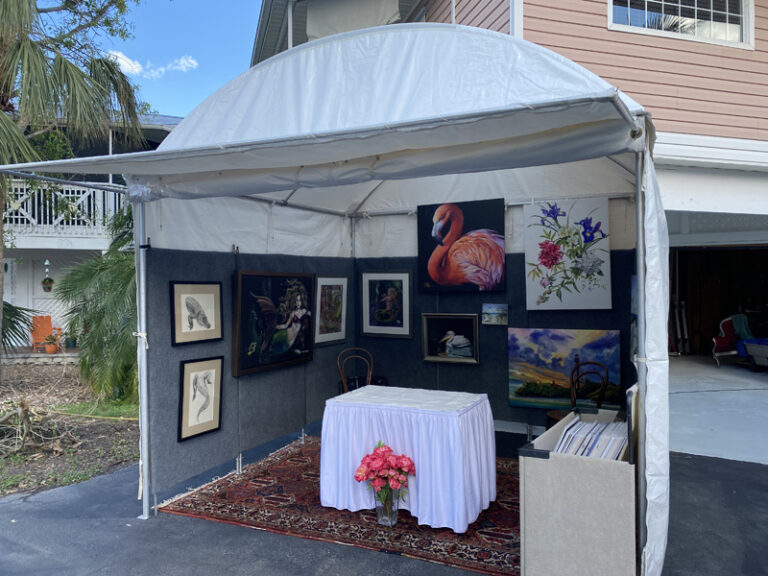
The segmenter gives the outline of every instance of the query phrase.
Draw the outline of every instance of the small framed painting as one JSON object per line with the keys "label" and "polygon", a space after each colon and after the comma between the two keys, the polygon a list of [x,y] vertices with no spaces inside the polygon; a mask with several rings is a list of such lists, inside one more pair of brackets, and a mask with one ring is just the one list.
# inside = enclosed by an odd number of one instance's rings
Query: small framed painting
{"label": "small framed painting", "polygon": [[170,282],[172,321],[172,345],[219,340],[222,339],[222,325],[221,282]]}
{"label": "small framed painting", "polygon": [[431,362],[461,363],[474,364],[479,364],[478,327],[478,314],[454,314],[424,313],[422,317],[422,335],[424,360]]}
{"label": "small framed painting", "polygon": [[508,322],[508,304],[482,303],[482,324],[487,325],[497,325],[506,326]]}
{"label": "small framed painting", "polygon": [[322,344],[346,341],[347,278],[343,277],[317,277],[316,301],[317,319],[315,326],[315,344]]}
{"label": "small framed painting", "polygon": [[363,273],[361,281],[363,314],[363,334],[374,336],[411,337],[411,325],[410,274],[406,272],[388,272],[384,273]]}
{"label": "small framed painting", "polygon": [[181,383],[178,442],[220,429],[221,401],[221,387],[223,356],[198,360],[181,362]]}
{"label": "small framed painting", "polygon": [[314,331],[313,324],[313,314],[315,276],[311,274],[296,274],[238,270],[236,275],[233,338],[233,375],[237,377],[247,374],[308,362],[312,360]]}

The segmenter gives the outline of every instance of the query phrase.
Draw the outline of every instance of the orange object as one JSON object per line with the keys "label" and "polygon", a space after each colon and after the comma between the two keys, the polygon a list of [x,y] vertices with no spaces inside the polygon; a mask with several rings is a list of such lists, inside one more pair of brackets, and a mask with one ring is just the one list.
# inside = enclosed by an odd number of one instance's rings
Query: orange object
{"label": "orange object", "polygon": [[53,332],[51,316],[34,316],[32,319],[32,328],[31,332],[32,336],[32,343],[33,351],[45,351],[45,344],[44,339]]}
{"label": "orange object", "polygon": [[60,336],[62,329],[53,327],[51,316],[34,316],[32,319],[32,327],[31,331],[33,352],[45,352],[46,343],[44,341],[47,336],[55,333]]}

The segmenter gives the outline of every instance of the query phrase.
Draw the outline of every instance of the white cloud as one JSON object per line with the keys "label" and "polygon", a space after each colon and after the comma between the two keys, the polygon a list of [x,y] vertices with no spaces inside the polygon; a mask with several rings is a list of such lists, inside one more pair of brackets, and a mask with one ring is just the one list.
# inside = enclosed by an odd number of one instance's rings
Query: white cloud
{"label": "white cloud", "polygon": [[107,55],[112,59],[117,62],[122,72],[127,75],[132,75],[141,74],[143,70],[142,65],[138,62],[131,59],[121,52],[112,50],[110,50]]}
{"label": "white cloud", "polygon": [[197,68],[198,64],[197,60],[189,54],[173,60],[165,66],[155,66],[149,61],[143,66],[138,62],[117,51],[109,51],[109,56],[117,62],[123,72],[128,75],[135,75],[139,74],[144,78],[156,80],[162,78],[168,71],[179,71],[183,73]]}
{"label": "white cloud", "polygon": [[189,70],[193,70],[198,67],[198,63],[192,56],[186,55],[182,57],[174,60],[166,67],[169,70],[178,70],[182,72],[185,72]]}

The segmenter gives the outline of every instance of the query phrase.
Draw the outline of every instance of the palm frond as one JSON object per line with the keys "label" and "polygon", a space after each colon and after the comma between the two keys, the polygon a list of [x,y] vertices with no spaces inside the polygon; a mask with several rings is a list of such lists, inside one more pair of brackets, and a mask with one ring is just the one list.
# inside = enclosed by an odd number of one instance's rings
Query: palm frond
{"label": "palm frond", "polygon": [[35,0],[3,0],[0,4],[0,45],[7,45],[11,43],[8,39],[14,39],[20,37],[27,31],[32,29],[34,23],[37,19],[37,10]]}
{"label": "palm frond", "polygon": [[107,104],[116,114],[115,120],[120,128],[120,132],[127,144],[135,145],[143,144],[144,140],[140,127],[136,88],[130,80],[121,70],[117,62],[108,58],[95,58],[89,61],[89,72],[92,79],[98,84],[104,88],[110,100]]}
{"label": "palm frond", "polygon": [[29,162],[38,160],[38,155],[20,131],[16,125],[7,114],[0,112],[0,163],[5,164]]}
{"label": "palm frond", "polygon": [[84,331],[79,339],[81,374],[99,397],[113,399],[134,395],[136,378],[136,342],[132,334],[136,325],[136,292],[134,258],[132,252],[109,251],[103,255],[83,262],[68,271],[57,283],[55,294],[68,308],[67,317],[69,326]]}
{"label": "palm frond", "polygon": [[0,63],[0,84],[4,86],[15,86],[18,79],[18,106],[17,113],[23,122],[35,125],[50,122],[50,119],[56,117],[55,103],[52,97],[55,92],[48,58],[44,50],[28,36],[24,36],[9,46]]}
{"label": "palm frond", "polygon": [[31,331],[32,321],[35,311],[24,307],[19,307],[7,302],[3,301],[2,334],[2,347],[6,350],[29,344]]}
{"label": "palm frond", "polygon": [[57,100],[70,137],[88,143],[106,138],[108,131],[110,109],[108,105],[108,97],[104,88],[93,80],[89,75],[72,62],[58,54],[54,59],[52,69],[56,87]]}
{"label": "palm frond", "polygon": [[109,226],[109,230],[112,240],[109,247],[109,251],[121,251],[130,247],[133,242],[133,222],[132,209],[129,204],[125,211],[118,212],[110,219]]}

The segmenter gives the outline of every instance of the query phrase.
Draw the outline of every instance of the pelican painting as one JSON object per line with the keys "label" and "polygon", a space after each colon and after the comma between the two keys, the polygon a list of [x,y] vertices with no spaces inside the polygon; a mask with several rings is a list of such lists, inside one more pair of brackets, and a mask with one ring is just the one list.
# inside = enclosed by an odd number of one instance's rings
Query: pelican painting
{"label": "pelican painting", "polygon": [[474,202],[450,203],[419,207],[419,254],[422,277],[421,288],[429,290],[482,291],[505,290],[504,203],[501,199]]}
{"label": "pelican painting", "polygon": [[479,360],[478,349],[478,314],[457,314],[423,313],[422,318],[422,332],[424,356],[424,361],[435,362],[477,364]]}

